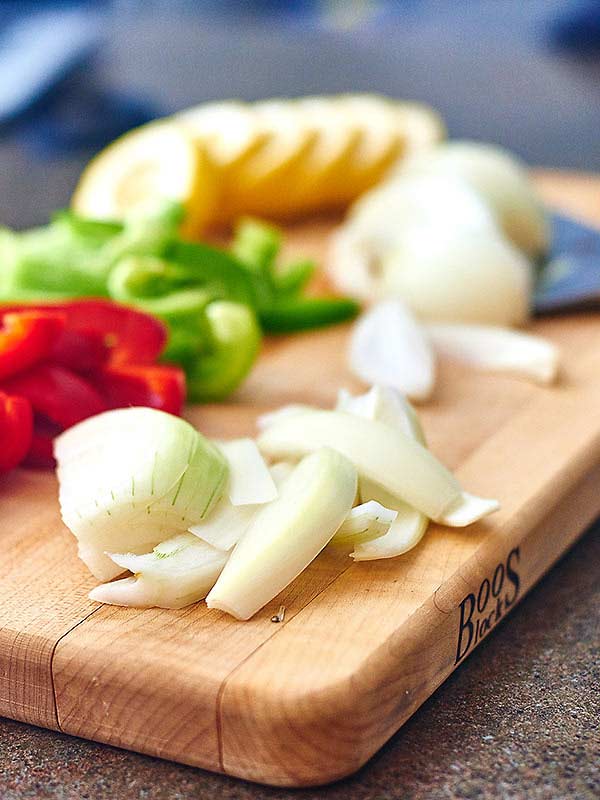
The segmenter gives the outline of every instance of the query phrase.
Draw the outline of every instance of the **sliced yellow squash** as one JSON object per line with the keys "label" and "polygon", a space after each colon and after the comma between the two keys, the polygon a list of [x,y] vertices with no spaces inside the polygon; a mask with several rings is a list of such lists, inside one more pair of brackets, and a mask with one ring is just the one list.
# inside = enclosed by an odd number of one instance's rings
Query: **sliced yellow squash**
{"label": "sliced yellow squash", "polygon": [[296,113],[300,124],[308,124],[315,128],[317,135],[312,145],[295,165],[291,178],[288,182],[286,195],[293,213],[314,212],[333,205],[340,191],[340,185],[344,186],[349,161],[356,150],[361,138],[361,128],[358,122],[347,117],[341,118],[338,110],[330,97],[307,97],[292,102],[292,111]]}
{"label": "sliced yellow squash", "polygon": [[393,104],[388,99],[372,95],[345,95],[333,100],[337,107],[341,125],[351,126],[358,125],[360,129],[360,139],[344,170],[345,180],[340,185],[339,202],[344,203],[354,199],[380,181],[387,171],[402,154],[405,148],[405,133],[397,118]]}
{"label": "sliced yellow squash", "polygon": [[180,202],[186,210],[186,217],[181,231],[188,235],[197,234],[212,217],[216,204],[217,178],[214,167],[206,152],[185,128],[172,122],[153,122],[133,130],[116,140],[94,157],[82,174],[72,200],[72,206],[80,214],[99,219],[119,219],[132,210],[156,203],[157,199],[164,198]]}
{"label": "sliced yellow squash", "polygon": [[446,127],[441,117],[433,108],[420,103],[409,101],[390,101],[390,108],[395,118],[397,126],[402,132],[404,143],[402,155],[411,155],[415,152],[433,147],[445,139],[447,135]]}
{"label": "sliced yellow squash", "polygon": [[290,206],[287,194],[288,181],[295,181],[293,172],[317,139],[317,128],[308,120],[301,120],[292,108],[291,101],[283,100],[272,100],[255,104],[254,108],[257,121],[268,138],[259,148],[230,173],[230,179],[224,188],[226,213],[231,217],[238,214],[251,213],[281,216]]}
{"label": "sliced yellow squash", "polygon": [[200,105],[176,114],[173,119],[184,126],[200,144],[205,146],[216,167],[222,172],[236,167],[243,160],[259,149],[269,137],[269,133],[261,126],[251,106],[239,101],[225,101]]}

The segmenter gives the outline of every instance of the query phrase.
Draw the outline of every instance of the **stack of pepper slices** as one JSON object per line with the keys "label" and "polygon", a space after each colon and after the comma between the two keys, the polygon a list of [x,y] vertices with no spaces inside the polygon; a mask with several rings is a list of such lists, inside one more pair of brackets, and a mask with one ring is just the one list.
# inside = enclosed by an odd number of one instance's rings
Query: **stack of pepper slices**
{"label": "stack of pepper slices", "polygon": [[162,323],[149,315],[106,300],[91,299],[57,304],[0,306],[0,470],[8,470],[20,464],[38,467],[53,467],[53,439],[58,433],[88,417],[113,408],[144,405],[180,415],[185,398],[185,379],[183,371],[175,366],[156,363],[166,343],[167,333]]}

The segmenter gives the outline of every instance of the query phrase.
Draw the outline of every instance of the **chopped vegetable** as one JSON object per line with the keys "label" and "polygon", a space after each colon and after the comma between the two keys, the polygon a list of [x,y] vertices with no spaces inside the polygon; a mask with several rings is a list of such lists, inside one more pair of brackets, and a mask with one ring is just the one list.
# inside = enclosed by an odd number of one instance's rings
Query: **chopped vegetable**
{"label": "chopped vegetable", "polygon": [[491,326],[456,324],[429,324],[425,329],[436,351],[441,355],[456,359],[479,369],[496,372],[509,372],[532,380],[542,384],[551,384],[556,380],[559,366],[559,356],[557,348],[547,340],[534,335]]}
{"label": "chopped vegetable", "polygon": [[12,394],[27,398],[35,412],[52,421],[63,430],[87,418],[106,410],[107,406],[102,396],[87,380],[59,365],[43,362],[2,382],[3,389]]}
{"label": "chopped vegetable", "polygon": [[425,446],[426,442],[425,434],[416,411],[401,393],[389,387],[375,384],[366,394],[353,396],[344,389],[339,391],[336,410],[344,411],[373,420],[377,420],[401,431]]}
{"label": "chopped vegetable", "polygon": [[361,299],[372,301],[394,297],[402,299],[418,317],[434,321],[471,322],[504,325],[518,325],[529,319],[534,269],[523,253],[504,237],[485,201],[465,182],[452,176],[432,174],[406,173],[365,195],[333,238],[329,262],[330,275],[339,288]]}
{"label": "chopped vegetable", "polygon": [[435,360],[432,348],[422,328],[401,300],[385,300],[368,310],[355,325],[350,339],[349,364],[355,375],[367,383],[391,386],[414,400],[427,400],[432,393],[435,380]]}
{"label": "chopped vegetable", "polygon": [[[253,503],[242,505],[233,505],[229,497],[225,494],[201,523],[190,527],[189,531],[218,549],[228,551],[239,541],[262,504]],[[294,469],[292,464],[281,462],[270,466],[269,472],[277,490],[273,496],[266,495],[271,501],[277,495],[278,491]],[[252,481],[252,476],[247,476],[250,481]],[[249,496],[256,498],[256,493]]]}
{"label": "chopped vegetable", "polygon": [[[314,269],[314,263],[303,261],[280,267],[276,262],[281,243],[281,232],[256,220],[244,220],[237,228],[231,252],[202,243],[183,241],[177,232],[185,211],[178,203],[163,202],[157,207],[127,214],[121,223],[82,218],[70,210],[57,213],[48,227],[22,233],[0,232],[0,300],[32,303],[30,310],[44,309],[38,301],[51,301],[53,311],[68,313],[66,340],[57,344],[59,362],[80,371],[87,355],[98,365],[105,363],[107,347],[111,363],[153,363],[158,356],[181,365],[186,372],[189,399],[196,401],[220,400],[235,389],[248,373],[258,353],[262,328],[276,332],[294,331],[342,321],[357,314],[356,302],[345,299],[305,297],[302,293]],[[144,311],[146,315],[127,309],[97,299],[65,304],[64,297],[104,296]],[[105,348],[102,341],[86,339],[86,332],[106,331]],[[162,326],[146,314],[159,318],[168,330],[168,343]]]}
{"label": "chopped vegetable", "polygon": [[24,397],[34,411],[33,436],[29,436],[30,447],[22,459],[28,466],[53,467],[52,440],[58,433],[81,420],[110,408],[132,405],[145,405],[180,414],[185,396],[184,375],[178,367],[152,364],[165,344],[165,329],[158,321],[138,311],[118,306],[106,300],[80,300],[55,304],[0,306],[0,320],[6,332],[0,334],[0,387],[11,394]]}
{"label": "chopped vegetable", "polygon": [[58,312],[33,310],[1,314],[0,343],[0,379],[4,379],[29,368],[50,353],[61,334],[65,326],[64,316]]}
{"label": "chopped vegetable", "polygon": [[96,577],[107,581],[119,573],[114,564],[105,552],[129,551],[135,553],[146,553],[172,533],[186,531],[189,526],[202,520],[222,496],[227,478],[227,464],[218,449],[198,433],[186,422],[174,416],[149,408],[130,408],[106,412],[86,420],[57,438],[55,448],[60,488],[59,495],[63,520],[78,539],[80,557]]}
{"label": "chopped vegetable", "polygon": [[367,478],[382,486],[394,496],[415,506],[432,518],[442,519],[445,510],[455,502],[461,491],[456,480],[428,451],[405,434],[378,421],[365,419],[341,412],[315,410],[282,419],[265,430],[258,438],[259,447],[269,457],[277,458],[300,457],[321,447],[331,447],[343,454],[355,464],[361,477]]}
{"label": "chopped vegetable", "polygon": [[206,601],[209,608],[218,608],[240,619],[248,619],[287,586],[318,554],[332,538],[350,511],[356,493],[357,479],[356,470],[344,456],[328,448],[323,448],[303,459],[283,485],[278,498],[261,509],[234,550]]}
{"label": "chopped vegetable", "polygon": [[112,409],[130,406],[148,406],[177,416],[181,414],[186,395],[185,376],[180,368],[170,365],[131,365],[124,364],[115,366],[108,366],[101,369],[90,379],[104,399],[108,408]]}
{"label": "chopped vegetable", "polygon": [[217,503],[208,515],[200,522],[189,527],[189,532],[216,548],[223,551],[229,551],[239,540],[245,532],[260,506],[255,504],[241,505],[233,505],[225,494]]}
{"label": "chopped vegetable", "polygon": [[0,390],[0,472],[9,470],[19,465],[25,457],[31,446],[33,427],[33,417],[31,405],[27,399],[19,396],[12,396]]}
{"label": "chopped vegetable", "polygon": [[89,598],[98,602],[124,606],[169,608],[178,609],[204,598],[213,586],[228,558],[228,554],[218,550],[189,533],[182,533],[157,545],[152,552],[140,555],[132,554],[110,554],[110,559],[121,569],[131,570],[134,576],[98,586],[90,592]]}
{"label": "chopped vegetable", "polygon": [[366,542],[382,536],[387,532],[397,516],[397,512],[391,509],[386,508],[376,501],[371,500],[353,507],[333,538],[332,543],[339,544]]}
{"label": "chopped vegetable", "polygon": [[276,333],[287,333],[302,330],[306,330],[342,322],[355,318],[359,310],[358,304],[349,298],[335,297],[306,297],[278,300],[260,310],[260,320],[266,330]]}
{"label": "chopped vegetable", "polygon": [[354,463],[361,477],[372,481],[394,496],[439,522],[446,523],[446,514],[456,510],[463,501],[463,492],[455,478],[427,449],[404,433],[376,420],[367,420],[342,412],[316,410],[282,419],[263,431],[258,440],[259,447],[269,458],[298,458],[321,447],[331,447],[344,455]]}
{"label": "chopped vegetable", "polygon": [[[362,502],[372,499],[397,512],[396,517],[384,535],[370,541],[357,542],[351,555],[356,561],[395,557],[403,554],[417,545],[427,530],[429,520],[426,515],[388,493],[380,486],[368,479],[364,478],[359,481]],[[338,408],[363,417],[380,421],[404,433],[426,447],[425,436],[416,412],[407,400],[396,391],[387,387],[375,386],[365,395],[354,397],[345,392],[341,392],[338,401]]]}
{"label": "chopped vegetable", "polygon": [[201,401],[222,399],[234,390],[250,370],[260,349],[261,335],[254,313],[250,308],[241,304],[224,301],[210,303],[206,310],[208,348],[205,354],[187,366],[187,377],[188,395],[191,400]]}
{"label": "chopped vegetable", "polygon": [[276,485],[262,456],[255,442],[248,438],[242,438],[229,441],[216,443],[228,463],[229,471],[229,479],[226,490],[229,501],[233,506],[261,504],[273,500],[277,495]]}
{"label": "chopped vegetable", "polygon": [[417,172],[452,176],[465,181],[483,198],[496,217],[504,233],[513,243],[533,260],[540,258],[548,250],[550,235],[548,219],[541,202],[526,172],[525,167],[513,154],[496,146],[479,142],[453,141],[441,144],[427,151],[423,151],[400,167],[402,172]]}

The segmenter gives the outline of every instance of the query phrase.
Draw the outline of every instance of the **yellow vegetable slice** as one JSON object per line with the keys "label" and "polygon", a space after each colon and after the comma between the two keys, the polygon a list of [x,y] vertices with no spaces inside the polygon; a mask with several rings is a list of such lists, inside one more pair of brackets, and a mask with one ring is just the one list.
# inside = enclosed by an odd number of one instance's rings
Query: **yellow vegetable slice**
{"label": "yellow vegetable slice", "polygon": [[432,108],[423,104],[407,101],[390,102],[390,108],[396,120],[397,127],[403,132],[404,144],[403,156],[433,147],[446,139],[447,133],[445,125],[440,115]]}
{"label": "yellow vegetable slice", "polygon": [[226,171],[235,168],[243,160],[259,149],[269,137],[269,132],[262,127],[251,106],[236,100],[199,105],[176,114],[173,119],[184,126],[198,143],[205,146],[211,159],[220,171]]}
{"label": "yellow vegetable slice", "polygon": [[405,135],[402,126],[399,122],[393,104],[387,99],[373,95],[345,95],[333,100],[336,105],[341,125],[350,126],[358,125],[360,129],[360,138],[344,170],[345,178],[337,198],[340,202],[349,202],[380,181],[388,170],[403,152],[405,145]]}
{"label": "yellow vegetable slice", "polygon": [[307,123],[316,129],[316,137],[312,145],[296,164],[287,187],[286,195],[291,208],[295,213],[312,212],[335,205],[340,192],[340,186],[344,186],[349,160],[358,147],[361,136],[361,128],[357,121],[347,117],[341,121],[339,112],[331,98],[314,96],[291,101],[292,111],[297,114],[300,126]]}
{"label": "yellow vegetable slice", "polygon": [[200,231],[210,219],[215,208],[217,183],[214,167],[205,151],[183,127],[170,122],[155,122],[133,130],[116,140],[92,159],[82,175],[72,200],[72,207],[80,214],[99,219],[119,219],[131,211],[154,204],[161,199],[173,200],[182,204],[186,211],[186,218],[182,226],[182,233],[192,235]]}
{"label": "yellow vegetable slice", "polygon": [[317,136],[317,130],[309,120],[302,121],[294,111],[289,100],[271,100],[254,105],[256,119],[260,127],[267,135],[267,139],[257,150],[231,171],[229,185],[224,187],[226,212],[230,218],[242,213],[251,213],[281,216],[289,207],[287,192],[288,179],[293,179],[293,171],[312,146]]}

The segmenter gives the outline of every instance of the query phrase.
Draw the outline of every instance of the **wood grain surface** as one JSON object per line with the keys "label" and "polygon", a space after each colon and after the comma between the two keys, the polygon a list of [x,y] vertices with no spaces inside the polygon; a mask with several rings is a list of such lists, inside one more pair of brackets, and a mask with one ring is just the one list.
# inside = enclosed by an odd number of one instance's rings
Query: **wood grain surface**
{"label": "wood grain surface", "polygon": [[[198,604],[179,611],[129,609],[99,606],[86,598],[95,581],[77,559],[74,539],[60,522],[53,475],[23,471],[0,477],[0,540],[4,557],[0,563],[0,714],[123,747],[267,783],[297,786],[328,782],[356,770],[383,744],[527,591],[600,512],[600,319],[585,315],[539,321],[534,327],[560,345],[564,366],[559,385],[547,390],[511,377],[484,375],[444,361],[435,398],[421,412],[431,449],[455,471],[468,490],[501,499],[502,511],[465,531],[432,526],[420,546],[398,559],[354,564],[345,550],[329,549],[253,620],[243,624]],[[345,371],[347,327],[269,341],[253,374],[231,403],[190,409],[188,416],[206,434],[224,437],[253,433],[256,414],[291,400],[330,406],[339,387],[361,388]],[[539,176],[540,188],[554,205],[600,225],[600,178],[546,173]],[[321,257],[329,223],[304,224],[291,231],[290,250]],[[276,625],[269,619],[280,605],[286,606],[285,623]]]}

